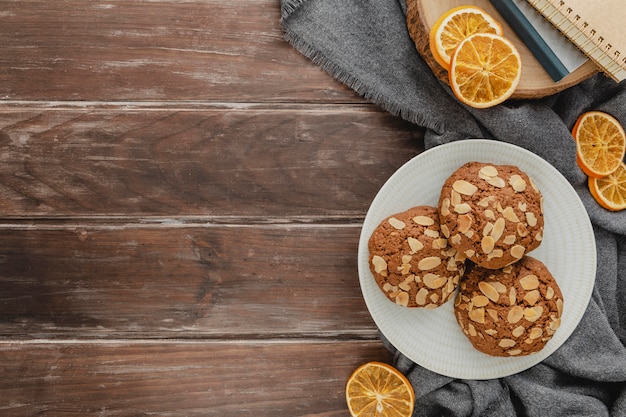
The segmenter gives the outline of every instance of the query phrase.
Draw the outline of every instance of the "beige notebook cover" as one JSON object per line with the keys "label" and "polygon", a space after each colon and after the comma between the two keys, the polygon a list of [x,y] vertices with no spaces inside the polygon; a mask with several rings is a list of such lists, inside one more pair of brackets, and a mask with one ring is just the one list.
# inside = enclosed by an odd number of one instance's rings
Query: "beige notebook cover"
{"label": "beige notebook cover", "polygon": [[626,21],[626,9],[622,0],[527,0],[534,8],[556,27],[599,66],[602,70],[617,81],[626,79]]}

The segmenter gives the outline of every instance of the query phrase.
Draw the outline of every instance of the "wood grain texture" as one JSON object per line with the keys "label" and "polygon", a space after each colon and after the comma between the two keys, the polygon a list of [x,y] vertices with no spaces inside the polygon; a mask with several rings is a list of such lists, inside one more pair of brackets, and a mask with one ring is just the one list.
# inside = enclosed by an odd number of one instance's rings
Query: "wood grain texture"
{"label": "wood grain texture", "polygon": [[0,415],[5,416],[308,416],[349,416],[343,395],[346,378],[360,364],[373,360],[392,363],[360,294],[357,266],[357,246],[363,218],[378,189],[397,168],[422,151],[424,130],[381,111],[335,80],[287,45],[279,28],[280,4],[278,0],[63,0],[0,0],[0,313]]}
{"label": "wood grain texture", "polygon": [[12,100],[87,100],[128,101],[194,100],[240,102],[361,102],[357,95],[338,82],[333,82],[323,71],[285,44],[278,22],[280,15],[278,0],[140,1],[101,1],[71,0],[51,2],[47,0],[29,1],[3,1],[0,13],[0,98]]}
{"label": "wood grain texture", "polygon": [[358,281],[356,256],[361,225],[213,225],[208,223],[201,225],[147,225],[143,228],[131,225],[78,226],[66,224],[47,230],[43,227],[1,230],[0,237],[0,330],[4,336],[26,338],[169,338],[266,338],[270,337],[377,338],[376,329],[365,307]]}
{"label": "wood grain texture", "polygon": [[339,341],[333,342],[303,341],[296,343],[281,341],[243,343],[233,342],[154,342],[131,343],[121,341],[99,344],[68,342],[0,345],[0,374],[1,409],[3,416],[130,416],[253,416],[258,417],[297,416],[348,416],[345,400],[345,382],[352,371],[362,363],[372,360],[391,362],[391,357],[380,341],[363,342]]}
{"label": "wood grain texture", "polygon": [[378,189],[393,171],[418,153],[422,147],[420,129],[396,118],[368,108],[313,108],[296,110],[272,109],[132,110],[31,110],[9,111],[0,115],[0,211],[9,216],[129,215],[136,216],[158,215],[259,216],[343,215],[362,216]]}

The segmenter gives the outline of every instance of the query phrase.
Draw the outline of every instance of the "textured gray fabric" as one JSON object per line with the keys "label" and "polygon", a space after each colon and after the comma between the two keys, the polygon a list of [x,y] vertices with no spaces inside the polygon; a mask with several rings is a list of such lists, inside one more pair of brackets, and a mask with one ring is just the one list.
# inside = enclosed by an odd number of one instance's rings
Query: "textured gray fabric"
{"label": "textured gray fabric", "polygon": [[598,254],[596,283],[591,301],[579,326],[563,346],[541,363],[521,373],[496,380],[478,381],[453,379],[436,374],[411,362],[381,337],[395,356],[395,365],[409,377],[416,391],[416,416],[626,416],[626,211],[614,213],[602,209],[589,194],[585,176],[575,164],[575,150],[570,130],[578,116],[588,110],[601,110],[610,113],[626,126],[626,83],[617,84],[601,74],[558,94],[538,100],[510,100],[494,108],[479,110],[466,107],[455,100],[449,88],[434,77],[415,49],[405,25],[406,0],[281,0],[281,23],[287,41],[316,64],[369,100],[394,114],[428,129],[424,140],[427,148],[452,141],[475,137],[483,137],[512,143],[528,149],[547,160],[565,176],[577,191],[593,223]]}

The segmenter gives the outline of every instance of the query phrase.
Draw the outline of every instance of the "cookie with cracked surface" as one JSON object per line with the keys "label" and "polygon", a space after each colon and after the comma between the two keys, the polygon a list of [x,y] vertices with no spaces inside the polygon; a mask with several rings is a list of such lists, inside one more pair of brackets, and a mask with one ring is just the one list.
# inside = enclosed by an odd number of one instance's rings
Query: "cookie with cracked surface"
{"label": "cookie with cracked surface", "polygon": [[401,306],[416,308],[435,308],[441,306],[452,297],[465,270],[465,257],[449,245],[447,240],[441,233],[437,209],[429,206],[418,206],[384,219],[376,228],[368,241],[370,269],[378,285],[387,298]]}
{"label": "cookie with cracked surface", "polygon": [[563,309],[563,296],[557,283],[548,269],[542,262],[526,255],[520,261],[499,270],[492,270],[475,266],[468,272],[461,283],[454,305],[454,312],[456,319],[465,335],[476,349],[489,355],[506,357],[528,355],[539,351],[544,348],[560,326]]}
{"label": "cookie with cracked surface", "polygon": [[469,260],[484,268],[498,269],[518,261],[541,244],[543,237],[544,219],[541,194],[527,174],[517,167],[510,165],[500,165],[478,162],[468,162],[456,170],[445,182],[442,188],[438,204],[442,233],[449,241],[450,245],[467,256]]}

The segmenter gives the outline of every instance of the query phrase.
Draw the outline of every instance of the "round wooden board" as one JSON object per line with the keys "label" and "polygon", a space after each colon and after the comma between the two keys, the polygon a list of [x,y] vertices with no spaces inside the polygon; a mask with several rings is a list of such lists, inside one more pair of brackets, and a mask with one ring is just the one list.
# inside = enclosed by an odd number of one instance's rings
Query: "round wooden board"
{"label": "round wooden board", "polygon": [[407,0],[407,24],[410,35],[416,45],[418,51],[438,78],[449,84],[447,71],[436,62],[430,51],[428,37],[430,29],[441,15],[452,8],[465,5],[474,5],[480,7],[496,19],[502,24],[505,36],[513,42],[518,49],[522,58],[522,78],[512,98],[539,98],[559,92],[584,80],[597,73],[597,68],[590,60],[584,64],[559,82],[554,82],[549,75],[525,45],[517,36],[513,30],[491,4],[488,0],[442,0],[437,2],[426,0]]}

